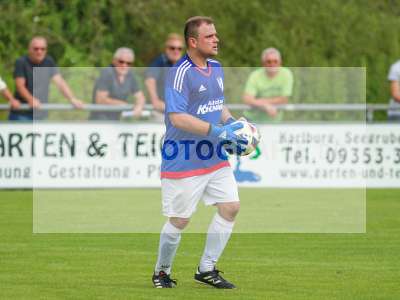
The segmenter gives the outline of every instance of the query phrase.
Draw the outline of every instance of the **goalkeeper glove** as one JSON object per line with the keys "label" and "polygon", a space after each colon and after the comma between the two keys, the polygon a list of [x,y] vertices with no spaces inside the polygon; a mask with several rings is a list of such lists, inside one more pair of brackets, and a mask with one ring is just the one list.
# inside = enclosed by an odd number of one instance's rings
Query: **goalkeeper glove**
{"label": "goalkeeper glove", "polygon": [[208,137],[209,136],[216,138],[217,138],[222,141],[226,141],[231,142],[237,144],[240,139],[240,137],[234,132],[237,130],[243,128],[243,124],[241,123],[232,123],[227,125],[221,126],[217,126],[213,124],[210,124],[210,128],[208,133]]}

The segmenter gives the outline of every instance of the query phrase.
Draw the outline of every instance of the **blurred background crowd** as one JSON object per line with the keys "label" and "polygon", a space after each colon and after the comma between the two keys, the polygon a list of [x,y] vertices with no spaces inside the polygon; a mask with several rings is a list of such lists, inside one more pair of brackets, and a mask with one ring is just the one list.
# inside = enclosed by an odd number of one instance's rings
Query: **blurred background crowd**
{"label": "blurred background crowd", "polygon": [[[217,58],[225,68],[232,68],[232,73],[243,70],[239,85],[229,93],[226,103],[242,103],[252,108],[244,114],[255,121],[280,121],[286,119],[276,107],[289,103],[389,103],[392,110],[376,115],[377,120],[398,120],[400,116],[400,61],[400,37],[398,31],[400,27],[400,6],[394,1],[342,1],[338,0],[326,1],[213,1],[183,0],[169,1],[143,0],[128,2],[118,0],[90,1],[77,0],[67,1],[3,1],[0,5],[2,20],[0,34],[0,90],[3,103],[9,103],[10,110],[1,112],[0,119],[19,120],[30,120],[33,115],[32,110],[21,110],[21,103],[35,109],[35,119],[48,119],[48,112],[39,110],[45,102],[70,103],[79,111],[87,104],[116,106],[134,103],[130,116],[137,118],[144,116],[144,104],[151,105],[151,120],[163,121],[163,80],[167,68],[172,66],[185,51],[181,32],[184,21],[191,15],[207,15],[213,17],[219,34],[221,49]],[[306,75],[317,85],[330,85],[312,93],[298,92],[305,83],[297,70],[304,67],[341,68],[326,77],[323,83],[316,83],[321,77],[321,71]],[[119,120],[122,114],[117,111],[84,113],[85,119],[99,120]],[[33,69],[36,65],[44,68],[36,76],[39,81],[34,82]],[[366,73],[352,74],[350,67],[365,68]],[[60,113],[55,113],[49,118],[60,119]],[[362,85],[362,76],[366,76],[366,85]],[[83,118],[78,113],[69,118]],[[89,84],[81,79],[90,77]],[[353,92],[341,92],[353,88]],[[87,67],[90,71],[76,68]]]}

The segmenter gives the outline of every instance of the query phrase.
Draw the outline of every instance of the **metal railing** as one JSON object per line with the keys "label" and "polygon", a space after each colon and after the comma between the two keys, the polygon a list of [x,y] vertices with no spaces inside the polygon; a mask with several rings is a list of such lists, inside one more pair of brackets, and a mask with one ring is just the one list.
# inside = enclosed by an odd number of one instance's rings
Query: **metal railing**
{"label": "metal railing", "polygon": [[[275,106],[280,110],[285,111],[315,111],[324,112],[328,111],[335,112],[364,112],[366,115],[366,122],[373,122],[375,111],[386,111],[389,109],[389,105],[385,104],[284,104]],[[96,104],[85,104],[81,110],[82,111],[127,112],[132,111],[134,106],[130,104],[116,106]],[[71,111],[76,109],[70,104],[47,103],[42,105],[41,103],[40,110],[47,111]],[[227,107],[231,110],[248,110],[252,108],[244,104],[227,104]],[[144,117],[149,116],[153,108],[151,105],[146,105],[143,114]],[[6,111],[10,109],[9,104],[0,104],[0,111]],[[25,111],[32,109],[26,104],[22,104],[19,110]],[[129,116],[129,113],[124,115]]]}

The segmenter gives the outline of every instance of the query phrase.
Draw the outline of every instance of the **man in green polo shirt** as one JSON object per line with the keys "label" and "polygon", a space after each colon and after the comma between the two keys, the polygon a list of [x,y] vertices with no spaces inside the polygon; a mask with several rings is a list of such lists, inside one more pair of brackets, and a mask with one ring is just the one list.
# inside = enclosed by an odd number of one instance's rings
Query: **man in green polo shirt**
{"label": "man in green polo shirt", "polygon": [[282,111],[278,111],[276,105],[288,103],[288,98],[292,95],[293,83],[293,76],[291,71],[287,68],[281,66],[282,61],[280,52],[274,48],[267,48],[262,52],[261,59],[263,67],[252,72],[249,77],[246,84],[243,97],[243,102],[251,106],[251,110],[244,112],[244,116],[250,120],[256,122],[277,122],[282,120],[283,115]]}

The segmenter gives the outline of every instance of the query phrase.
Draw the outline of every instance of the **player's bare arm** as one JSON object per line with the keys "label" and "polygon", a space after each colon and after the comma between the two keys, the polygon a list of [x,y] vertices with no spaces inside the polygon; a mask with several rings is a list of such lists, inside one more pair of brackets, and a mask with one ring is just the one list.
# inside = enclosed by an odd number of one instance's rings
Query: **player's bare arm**
{"label": "player's bare arm", "polygon": [[224,125],[228,120],[234,120],[234,119],[228,108],[224,105],[222,111],[221,117],[221,121]]}
{"label": "player's bare arm", "polygon": [[171,122],[173,126],[179,129],[199,135],[206,136],[207,136],[210,129],[210,123],[204,121],[189,114],[183,113],[170,113],[169,116]]}

